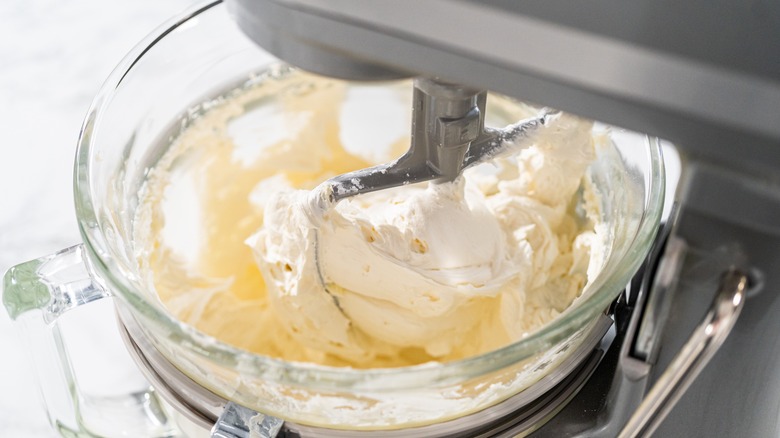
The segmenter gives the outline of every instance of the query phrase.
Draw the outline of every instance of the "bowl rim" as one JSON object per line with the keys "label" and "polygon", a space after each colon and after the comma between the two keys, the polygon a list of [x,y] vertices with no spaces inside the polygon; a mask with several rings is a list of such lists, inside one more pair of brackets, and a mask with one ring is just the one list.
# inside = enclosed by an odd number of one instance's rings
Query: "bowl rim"
{"label": "bowl rim", "polygon": [[148,302],[127,283],[126,273],[105,246],[101,224],[96,211],[90,177],[93,133],[103,113],[111,103],[112,95],[135,65],[154,45],[180,26],[222,4],[222,0],[205,0],[164,23],[139,42],[119,63],[108,77],[91,104],[79,135],[74,171],[74,198],[78,225],[89,259],[97,277],[104,281],[109,291],[130,307],[133,313],[162,328],[168,337],[185,345],[190,351],[204,359],[224,366],[239,367],[243,374],[283,384],[303,385],[309,388],[342,390],[372,381],[371,391],[396,391],[418,388],[422,382],[429,384],[464,381],[506,368],[572,335],[574,327],[583,327],[599,313],[604,311],[637,270],[649,251],[659,227],[664,202],[665,180],[660,140],[645,135],[649,159],[649,175],[646,179],[645,208],[636,232],[623,259],[613,274],[592,284],[597,290],[585,299],[576,301],[564,313],[538,330],[515,342],[498,349],[463,359],[441,363],[435,362],[403,367],[360,369],[295,362],[259,355],[224,343],[174,318],[160,308]]}

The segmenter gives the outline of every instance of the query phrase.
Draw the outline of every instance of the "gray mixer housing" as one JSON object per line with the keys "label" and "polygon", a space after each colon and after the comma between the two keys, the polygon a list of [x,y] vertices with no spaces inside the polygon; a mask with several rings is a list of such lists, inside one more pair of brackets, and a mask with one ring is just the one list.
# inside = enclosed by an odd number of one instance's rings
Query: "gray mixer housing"
{"label": "gray mixer housing", "polygon": [[780,283],[780,2],[765,0],[634,0],[555,1],[551,0],[227,0],[239,27],[262,47],[289,63],[323,75],[359,80],[379,80],[417,76],[433,77],[479,89],[486,89],[667,139],[675,144],[683,157],[683,171],[665,249],[658,251],[658,272],[627,301],[630,322],[583,390],[561,413],[535,433],[539,436],[617,436],[647,390],[651,388],[687,340],[715,295],[721,274],[733,266],[750,273],[751,286],[742,312],[727,340],[652,435],[662,437],[780,437],[780,298],[775,285]]}

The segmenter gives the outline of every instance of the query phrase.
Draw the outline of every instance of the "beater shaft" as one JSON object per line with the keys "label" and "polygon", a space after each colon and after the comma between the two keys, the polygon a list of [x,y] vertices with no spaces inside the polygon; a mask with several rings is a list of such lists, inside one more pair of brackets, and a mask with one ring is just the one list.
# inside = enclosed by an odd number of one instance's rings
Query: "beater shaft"
{"label": "beater shaft", "polygon": [[538,116],[503,129],[484,128],[484,121],[487,92],[428,78],[415,78],[414,86],[411,147],[403,156],[392,162],[340,175],[327,180],[313,191],[310,199],[313,211],[323,211],[342,199],[360,194],[424,181],[447,182],[454,180],[466,168],[523,146],[522,140],[546,123],[551,114],[543,110]]}

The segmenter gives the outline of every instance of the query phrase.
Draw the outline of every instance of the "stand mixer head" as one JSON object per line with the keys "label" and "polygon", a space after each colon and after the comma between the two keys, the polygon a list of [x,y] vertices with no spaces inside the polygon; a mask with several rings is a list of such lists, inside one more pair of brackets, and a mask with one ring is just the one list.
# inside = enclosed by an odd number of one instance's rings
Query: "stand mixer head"
{"label": "stand mixer head", "polygon": [[[375,1],[368,3],[338,0],[233,0],[226,2],[234,20],[254,42],[288,63],[321,75],[351,80],[371,81],[418,76],[442,79],[476,89],[485,89],[675,141],[687,153],[743,169],[770,171],[780,160],[776,146],[780,138],[776,117],[780,107],[780,97],[777,26],[780,14],[777,5],[765,4],[765,14],[750,5],[721,0],[721,8],[707,8],[692,2],[644,2],[631,8],[616,0],[601,0],[576,6],[564,1],[517,4],[497,0],[481,1]],[[740,144],[742,154],[734,155],[733,144]]]}

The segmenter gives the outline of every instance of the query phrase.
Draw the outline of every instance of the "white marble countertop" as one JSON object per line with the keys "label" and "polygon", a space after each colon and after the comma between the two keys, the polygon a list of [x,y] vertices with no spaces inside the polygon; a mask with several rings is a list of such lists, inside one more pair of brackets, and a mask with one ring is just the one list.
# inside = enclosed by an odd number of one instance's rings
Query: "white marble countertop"
{"label": "white marble countertop", "polygon": [[[189,6],[195,0],[6,0],[0,3],[0,124],[3,158],[0,162],[0,194],[4,202],[0,212],[0,272],[5,272],[11,265],[45,255],[79,242],[71,192],[72,166],[79,129],[92,99],[112,69],[135,43],[168,18]],[[36,391],[26,358],[5,311],[0,311],[0,344],[3,352],[0,361],[0,437],[55,437],[55,432],[48,424]]]}
{"label": "white marble countertop", "polygon": [[[0,3],[0,122],[3,158],[0,162],[0,192],[4,205],[0,212],[0,272],[5,272],[11,265],[45,255],[80,242],[75,218],[71,188],[72,164],[81,123],[93,97],[113,67],[136,42],[168,18],[189,6],[195,0],[114,0],[109,2],[97,0],[7,0]],[[0,362],[0,437],[55,437],[55,433],[48,423],[42,406],[38,399],[23,347],[15,335],[7,314],[0,310],[0,342],[3,352]],[[90,343],[89,334],[82,342]]]}

